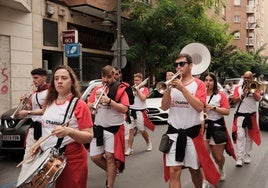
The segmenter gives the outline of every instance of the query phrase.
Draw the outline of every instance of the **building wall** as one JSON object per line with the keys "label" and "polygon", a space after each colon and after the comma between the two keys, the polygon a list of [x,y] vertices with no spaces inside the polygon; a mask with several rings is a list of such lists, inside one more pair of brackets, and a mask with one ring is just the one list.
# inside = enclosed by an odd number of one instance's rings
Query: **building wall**
{"label": "building wall", "polygon": [[33,66],[32,57],[32,14],[27,12],[22,11],[4,6],[0,6],[0,45],[1,43],[0,58],[1,79],[0,86],[1,90],[0,95],[0,114],[1,114],[12,107],[16,106],[19,102],[19,99],[22,94],[27,92],[31,84],[31,80],[29,74]]}

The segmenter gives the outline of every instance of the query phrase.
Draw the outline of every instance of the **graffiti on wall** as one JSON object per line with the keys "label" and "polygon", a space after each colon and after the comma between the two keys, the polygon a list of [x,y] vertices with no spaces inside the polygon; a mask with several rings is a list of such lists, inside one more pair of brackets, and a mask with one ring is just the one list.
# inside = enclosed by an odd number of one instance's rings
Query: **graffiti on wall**
{"label": "graffiti on wall", "polygon": [[5,95],[8,93],[8,87],[7,83],[9,78],[7,74],[7,68],[5,67],[6,68],[2,68],[1,73],[1,81],[3,76],[3,81],[1,83],[1,87],[0,94]]}
{"label": "graffiti on wall", "polygon": [[11,67],[10,58],[10,37],[8,36],[0,35],[0,105],[1,103],[0,110],[0,115],[11,107],[11,91],[10,86],[11,80],[11,76],[10,65]]}

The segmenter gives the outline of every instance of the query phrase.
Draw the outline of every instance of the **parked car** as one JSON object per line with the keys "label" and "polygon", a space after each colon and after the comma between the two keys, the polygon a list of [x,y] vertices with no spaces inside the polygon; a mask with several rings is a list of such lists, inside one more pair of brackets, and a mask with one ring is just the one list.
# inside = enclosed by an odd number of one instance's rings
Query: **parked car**
{"label": "parked car", "polygon": [[259,125],[260,129],[267,129],[268,131],[268,90],[267,88],[261,99],[258,106],[259,120]]}
{"label": "parked car", "polygon": [[150,94],[146,101],[147,111],[148,116],[151,121],[156,124],[165,124],[167,123],[168,115],[168,110],[166,111],[163,110],[159,107],[161,106],[162,94],[161,94],[155,89],[153,89],[150,93]]}
{"label": "parked car", "polygon": [[9,153],[13,152],[24,153],[25,145],[25,141],[28,129],[29,128],[32,121],[30,118],[22,118],[24,119],[17,118],[15,119],[10,117],[13,113],[15,111],[15,107],[6,112],[1,115],[0,120],[0,126],[1,138],[0,143],[1,141],[0,152],[3,153]]}
{"label": "parked car", "polygon": [[[16,108],[12,108],[0,116],[0,152],[3,153],[7,153],[18,152],[23,154],[24,153],[26,138],[27,133],[28,129],[30,126],[31,122],[32,122],[30,118],[22,118],[24,119],[16,118],[11,118],[10,116],[14,113],[15,109]],[[102,84],[101,79],[96,79],[98,80],[93,80],[89,82],[80,82],[81,90],[82,94],[81,98],[86,102],[87,98],[90,94],[94,87],[98,86]]]}

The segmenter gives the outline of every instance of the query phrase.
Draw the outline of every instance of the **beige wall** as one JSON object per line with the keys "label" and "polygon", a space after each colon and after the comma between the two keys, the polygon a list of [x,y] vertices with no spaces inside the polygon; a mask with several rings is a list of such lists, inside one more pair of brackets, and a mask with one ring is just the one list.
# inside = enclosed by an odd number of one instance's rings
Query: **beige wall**
{"label": "beige wall", "polygon": [[19,101],[19,97],[26,92],[29,87],[31,83],[31,79],[29,74],[33,66],[32,63],[32,17],[31,13],[24,12],[19,10],[10,8],[5,6],[0,6],[0,31],[1,43],[4,43],[5,45],[1,47],[1,53],[4,47],[5,52],[2,54],[0,54],[1,82],[0,89],[5,85],[5,93],[1,92],[0,95],[0,114],[1,114],[8,109],[17,105]]}

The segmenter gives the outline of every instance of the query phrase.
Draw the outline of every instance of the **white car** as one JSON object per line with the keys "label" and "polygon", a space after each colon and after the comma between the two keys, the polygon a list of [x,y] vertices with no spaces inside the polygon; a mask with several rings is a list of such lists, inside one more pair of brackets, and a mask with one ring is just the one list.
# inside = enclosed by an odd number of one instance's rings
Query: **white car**
{"label": "white car", "polygon": [[153,89],[150,93],[149,97],[146,99],[147,113],[148,116],[151,121],[156,124],[165,124],[167,123],[168,115],[168,110],[166,111],[163,110],[159,107],[161,106],[162,94],[161,94],[155,89]]}

